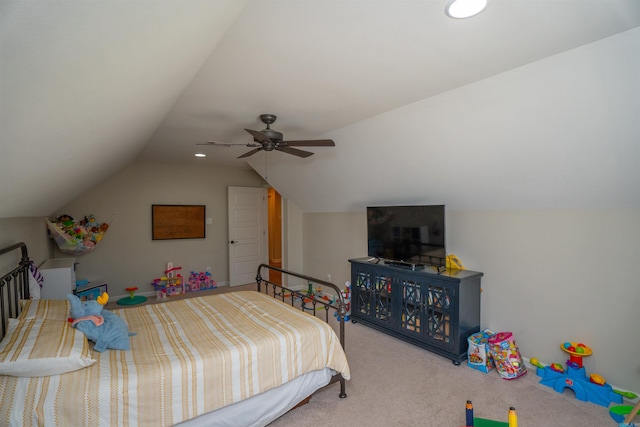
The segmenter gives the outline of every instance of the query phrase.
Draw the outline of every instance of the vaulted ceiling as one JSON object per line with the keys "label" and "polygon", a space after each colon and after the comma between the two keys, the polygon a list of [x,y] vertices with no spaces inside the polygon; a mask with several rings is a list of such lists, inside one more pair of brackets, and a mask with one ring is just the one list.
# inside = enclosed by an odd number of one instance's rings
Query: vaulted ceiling
{"label": "vaulted ceiling", "polygon": [[[443,14],[447,0],[380,0],[132,1],[3,0],[0,4],[1,40],[0,217],[46,216],[135,160],[252,167],[285,196],[307,211],[355,211],[370,203],[445,203],[456,208],[553,208],[640,205],[639,197],[611,196],[609,187],[638,185],[637,119],[620,113],[638,108],[638,87],[609,96],[604,88],[585,91],[597,79],[613,79],[610,69],[589,59],[605,51],[611,62],[639,52],[640,1],[634,0],[491,0],[486,11],[468,20],[454,20]],[[273,127],[290,139],[333,138],[337,147],[308,149],[316,153],[306,160],[278,152],[260,153],[246,159],[236,159],[250,148],[196,146],[210,140],[241,144],[253,142],[244,128],[262,130],[258,116],[266,112],[279,116]],[[628,74],[638,70],[637,58],[615,66]],[[588,167],[599,163],[605,168],[598,177]],[[612,103],[603,112],[593,111],[603,100]],[[622,41],[607,45],[612,36],[625,33]],[[193,158],[197,150],[208,154],[204,159]]]}

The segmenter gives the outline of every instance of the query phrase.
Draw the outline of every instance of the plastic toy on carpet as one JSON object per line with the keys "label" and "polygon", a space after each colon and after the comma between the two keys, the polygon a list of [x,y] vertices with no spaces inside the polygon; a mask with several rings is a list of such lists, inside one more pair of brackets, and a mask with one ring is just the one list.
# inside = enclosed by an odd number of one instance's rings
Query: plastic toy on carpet
{"label": "plastic toy on carpet", "polygon": [[118,300],[117,303],[119,305],[135,305],[140,304],[146,301],[148,297],[139,295],[137,296],[135,295],[135,291],[138,290],[138,287],[130,287],[125,289],[125,290],[129,292],[129,297],[124,297]]}
{"label": "plastic toy on carpet", "polygon": [[582,363],[582,358],[592,355],[592,350],[587,346],[581,343],[565,342],[560,346],[562,350],[570,355],[570,359],[566,361],[566,371],[558,362],[545,367],[537,362],[533,357],[532,362],[537,368],[537,375],[541,377],[540,384],[550,387],[561,394],[566,387],[573,390],[578,400],[586,401],[607,407],[612,403],[623,403],[622,395],[614,391],[610,384],[607,384],[604,378],[598,374],[592,374],[588,377]]}
{"label": "plastic toy on carpet", "polygon": [[[632,413],[632,405],[616,405],[609,408],[609,413],[612,418],[618,423],[622,423],[627,416]],[[636,409],[636,415],[638,412]]]}
{"label": "plastic toy on carpet", "polygon": [[482,418],[474,417],[473,412],[473,407],[472,402],[468,400],[465,407],[465,413],[466,423],[464,427],[517,427],[517,416],[516,411],[514,407],[509,407],[508,418],[508,422],[504,422],[498,421]]}
{"label": "plastic toy on carpet", "polygon": [[[635,426],[637,425],[632,422],[633,420],[640,410],[640,400],[639,400],[632,409],[628,412],[626,417],[622,423],[620,423],[618,427],[637,427]],[[613,415],[611,411],[610,410],[610,414],[613,418]]]}
{"label": "plastic toy on carpet", "polygon": [[509,427],[509,424],[506,422],[497,421],[488,419],[480,418],[475,418],[474,421],[474,427]]}

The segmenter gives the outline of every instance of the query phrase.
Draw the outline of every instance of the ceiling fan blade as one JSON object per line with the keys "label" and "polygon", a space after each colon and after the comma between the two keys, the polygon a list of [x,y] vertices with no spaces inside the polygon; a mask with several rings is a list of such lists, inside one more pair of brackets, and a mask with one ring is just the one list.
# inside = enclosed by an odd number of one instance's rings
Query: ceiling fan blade
{"label": "ceiling fan blade", "polygon": [[309,146],[307,147],[316,146],[318,147],[323,146],[335,146],[335,142],[330,139],[323,139],[319,140],[302,140],[282,141],[281,145],[283,144],[287,146]]}
{"label": "ceiling fan blade", "polygon": [[205,143],[196,143],[196,145],[211,146],[222,146],[226,147],[237,146],[243,146],[256,147],[260,146],[256,144],[234,143],[226,143],[214,141],[209,141]]}
{"label": "ceiling fan blade", "polygon": [[280,146],[275,148],[276,150],[280,151],[300,157],[305,158],[310,156],[314,154],[314,153],[297,149],[288,147],[284,147]]}
{"label": "ceiling fan blade", "polygon": [[221,142],[211,141],[206,141],[208,142],[200,143],[196,143],[196,145],[217,145],[224,146],[228,144],[226,144]]}
{"label": "ceiling fan blade", "polygon": [[270,143],[272,142],[270,138],[261,132],[245,128],[245,132],[246,131],[251,134],[254,138],[256,140],[262,143]]}
{"label": "ceiling fan blade", "polygon": [[261,147],[250,151],[238,157],[238,159],[243,158],[249,157],[250,156],[264,149]]}

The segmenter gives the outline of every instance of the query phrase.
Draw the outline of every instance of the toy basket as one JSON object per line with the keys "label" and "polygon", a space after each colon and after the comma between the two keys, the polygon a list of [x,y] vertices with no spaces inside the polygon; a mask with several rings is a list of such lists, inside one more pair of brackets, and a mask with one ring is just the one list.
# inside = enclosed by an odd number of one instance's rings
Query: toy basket
{"label": "toy basket", "polygon": [[512,333],[510,332],[499,332],[487,340],[490,347],[491,354],[498,372],[503,379],[514,379],[526,374],[526,367],[521,356]]}
{"label": "toy basket", "polygon": [[493,358],[491,354],[490,347],[488,340],[495,335],[495,332],[489,329],[485,329],[485,330],[471,335],[468,339],[468,366],[482,372],[487,373],[494,369],[495,365]]}
{"label": "toy basket", "polygon": [[92,252],[103,238],[110,225],[113,215],[107,222],[100,224],[92,224],[81,221],[54,222],[46,220],[50,237],[55,241],[59,249],[62,253],[76,255],[81,255]]}

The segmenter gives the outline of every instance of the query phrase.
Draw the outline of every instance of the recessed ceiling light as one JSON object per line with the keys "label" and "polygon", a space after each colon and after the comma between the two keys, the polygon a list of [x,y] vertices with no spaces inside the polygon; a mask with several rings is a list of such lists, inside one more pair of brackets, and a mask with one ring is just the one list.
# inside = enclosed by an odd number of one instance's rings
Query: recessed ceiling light
{"label": "recessed ceiling light", "polygon": [[206,157],[206,154],[202,153],[197,153],[196,152],[195,157],[203,158]]}
{"label": "recessed ceiling light", "polygon": [[448,17],[459,19],[468,18],[476,15],[483,11],[487,7],[488,0],[450,0],[445,8],[445,12]]}

